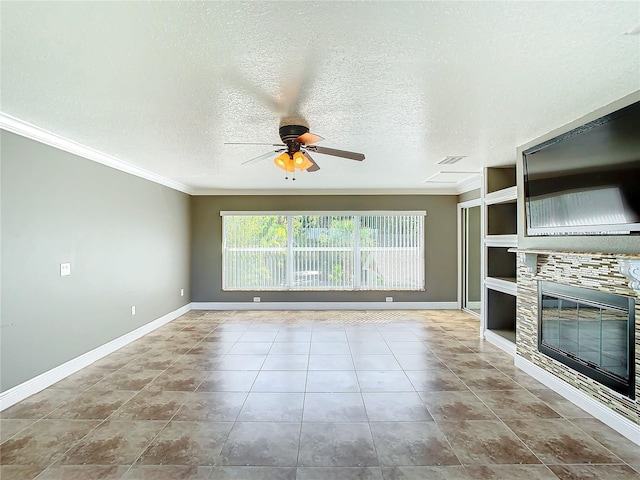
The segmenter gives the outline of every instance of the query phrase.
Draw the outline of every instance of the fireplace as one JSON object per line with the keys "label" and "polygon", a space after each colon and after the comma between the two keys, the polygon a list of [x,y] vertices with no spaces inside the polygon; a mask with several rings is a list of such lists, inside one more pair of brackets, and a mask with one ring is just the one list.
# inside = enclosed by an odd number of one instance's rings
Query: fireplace
{"label": "fireplace", "polygon": [[635,300],[629,297],[596,290],[544,281],[538,281],[538,350],[548,356],[631,399],[635,398],[634,346]]}

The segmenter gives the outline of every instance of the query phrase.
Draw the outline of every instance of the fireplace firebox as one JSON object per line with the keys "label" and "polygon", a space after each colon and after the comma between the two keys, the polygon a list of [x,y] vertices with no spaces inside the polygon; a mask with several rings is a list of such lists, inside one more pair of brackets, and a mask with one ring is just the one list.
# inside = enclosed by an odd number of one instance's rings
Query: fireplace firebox
{"label": "fireplace firebox", "polygon": [[635,302],[633,298],[582,288],[545,281],[540,281],[538,285],[539,326],[538,347],[540,352],[632,399],[634,398],[634,338]]}

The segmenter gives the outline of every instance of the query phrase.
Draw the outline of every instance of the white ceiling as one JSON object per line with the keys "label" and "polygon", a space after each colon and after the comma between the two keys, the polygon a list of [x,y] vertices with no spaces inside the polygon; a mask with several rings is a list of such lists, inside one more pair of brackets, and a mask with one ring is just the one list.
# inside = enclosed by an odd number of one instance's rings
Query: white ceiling
{"label": "white ceiling", "polygon": [[[308,191],[450,191],[464,175],[435,175],[441,171],[476,172],[484,166],[514,163],[516,147],[640,88],[640,35],[627,33],[640,25],[640,1],[547,2],[201,2],[1,2],[1,108],[4,113],[186,186],[192,192],[281,190]],[[269,160],[248,167],[239,164],[269,150],[267,146],[223,144],[227,142],[278,142],[279,115],[258,94],[286,101],[292,86],[302,83],[305,88],[301,110],[313,131],[326,139],[319,145],[365,153],[363,163],[314,154],[321,171],[301,174],[293,183]],[[455,165],[434,165],[449,154],[467,156]]]}

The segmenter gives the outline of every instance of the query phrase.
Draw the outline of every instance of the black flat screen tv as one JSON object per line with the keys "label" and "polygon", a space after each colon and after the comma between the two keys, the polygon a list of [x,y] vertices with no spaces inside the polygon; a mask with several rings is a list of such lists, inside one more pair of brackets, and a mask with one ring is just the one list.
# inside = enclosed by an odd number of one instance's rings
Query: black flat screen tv
{"label": "black flat screen tv", "polygon": [[572,235],[640,235],[640,101],[626,107],[523,151],[524,180],[527,236]]}

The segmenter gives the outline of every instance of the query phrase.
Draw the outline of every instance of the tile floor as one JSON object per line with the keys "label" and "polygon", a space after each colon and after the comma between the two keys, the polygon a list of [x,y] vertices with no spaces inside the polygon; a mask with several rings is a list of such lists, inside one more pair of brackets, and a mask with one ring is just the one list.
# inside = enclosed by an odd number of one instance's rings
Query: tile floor
{"label": "tile floor", "polygon": [[1,479],[155,479],[327,480],[370,479],[640,479],[640,448],[514,367],[511,357],[477,338],[478,320],[458,311],[352,312],[191,312],[1,413]]}

